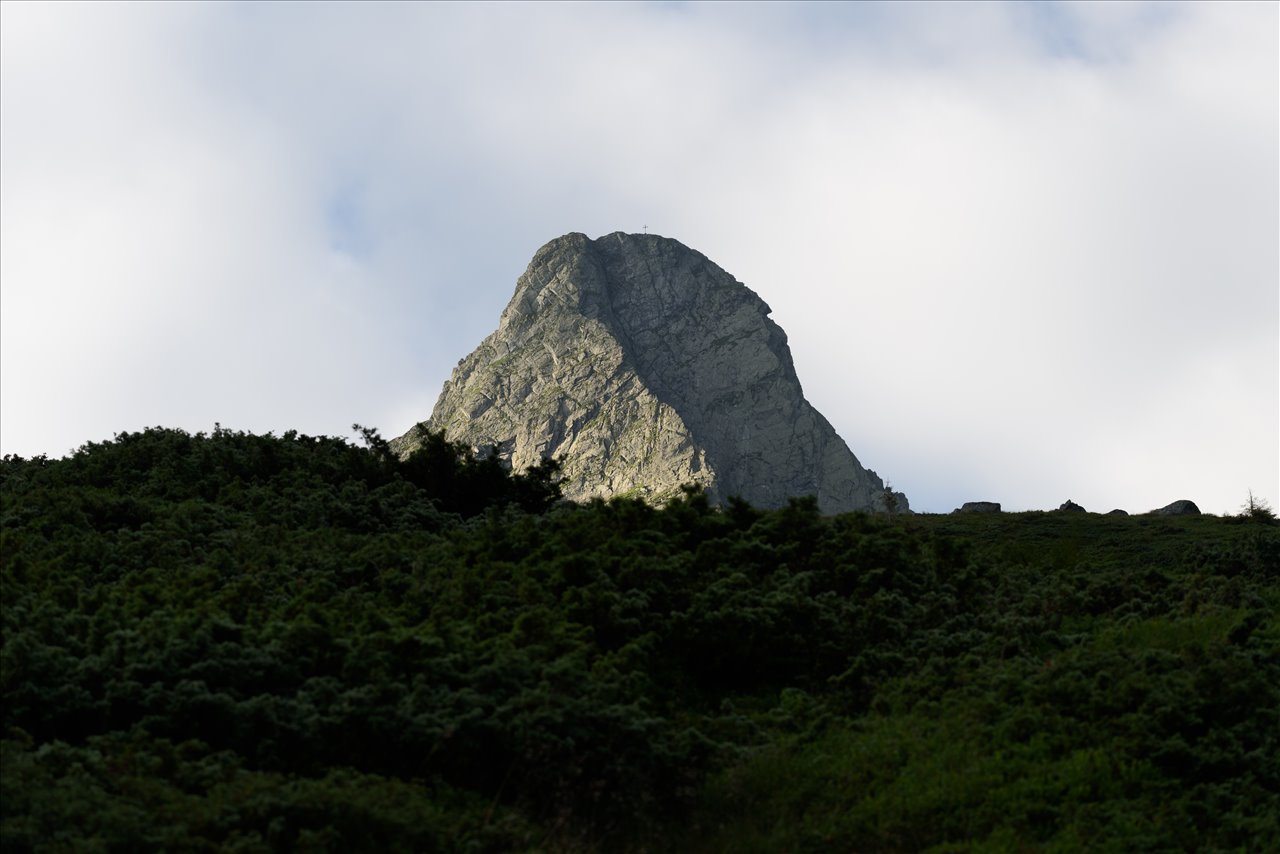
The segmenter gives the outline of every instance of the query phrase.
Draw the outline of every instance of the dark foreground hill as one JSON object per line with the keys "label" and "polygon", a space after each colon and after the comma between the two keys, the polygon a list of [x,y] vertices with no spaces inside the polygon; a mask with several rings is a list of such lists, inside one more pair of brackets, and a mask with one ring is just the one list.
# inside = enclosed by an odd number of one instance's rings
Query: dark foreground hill
{"label": "dark foreground hill", "polygon": [[64,461],[5,459],[0,469],[3,587],[0,845],[4,850],[332,851],[681,850],[697,851],[1112,850],[1268,850],[1280,839],[1280,535],[1265,513],[1251,519],[1024,514],[927,517],[821,516],[807,499],[767,513],[735,501],[718,510],[692,491],[658,511],[636,500],[557,505],[551,465],[517,478],[437,438],[402,462],[371,432],[367,449],[333,439],[154,430],[87,447]]}

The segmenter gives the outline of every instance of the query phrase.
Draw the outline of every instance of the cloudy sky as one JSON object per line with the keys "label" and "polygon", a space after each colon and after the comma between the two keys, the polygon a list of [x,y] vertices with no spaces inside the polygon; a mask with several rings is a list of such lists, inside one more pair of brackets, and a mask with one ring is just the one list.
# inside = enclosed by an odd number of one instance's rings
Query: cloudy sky
{"label": "cloudy sky", "polygon": [[1186,497],[1213,513],[1236,512],[1249,492],[1280,501],[1280,30],[1276,3],[508,4],[4,3],[0,15],[0,440],[3,453],[62,455],[85,443],[149,425],[346,435],[356,420],[395,436],[428,415],[451,368],[491,331],[535,249],[564,232],[652,231],[695,247],[762,296],[788,335],[805,392],[865,464],[907,493],[916,509],[945,513],[967,500],[1000,500],[1007,509],[1052,509],[1069,498],[1092,510],[1144,511]]}

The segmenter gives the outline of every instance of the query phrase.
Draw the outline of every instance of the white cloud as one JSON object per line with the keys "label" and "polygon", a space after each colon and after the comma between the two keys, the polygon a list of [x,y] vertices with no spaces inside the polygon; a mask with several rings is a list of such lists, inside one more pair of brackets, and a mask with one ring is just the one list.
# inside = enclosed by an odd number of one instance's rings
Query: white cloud
{"label": "white cloud", "polygon": [[1249,489],[1278,499],[1278,343],[1276,11],[1274,5],[956,4],[927,4],[509,4],[4,5],[3,18],[2,440],[5,452],[54,452],[142,424],[342,432],[353,419],[397,432],[427,414],[452,365],[492,329],[518,274],[540,243],[567,231],[657,230],[700,250],[764,296],[789,334],[804,389],[864,460],[930,511],[982,497],[1014,507],[1053,507],[1070,496],[1091,509],[1141,509],[1185,496],[1221,513]]}

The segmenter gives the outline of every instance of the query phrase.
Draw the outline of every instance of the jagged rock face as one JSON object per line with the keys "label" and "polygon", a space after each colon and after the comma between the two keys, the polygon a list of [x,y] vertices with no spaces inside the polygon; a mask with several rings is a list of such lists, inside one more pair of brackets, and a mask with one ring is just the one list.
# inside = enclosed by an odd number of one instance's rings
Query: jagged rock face
{"label": "jagged rock face", "polygon": [[[790,496],[815,495],[824,512],[884,509],[884,485],[876,474],[863,468],[829,423],[803,397],[783,331],[768,317],[769,307],[754,293],[700,254],[667,237],[616,233],[594,240],[576,232],[552,241],[535,253],[495,331],[458,365],[439,398],[427,426],[479,448],[493,445],[518,471],[549,455],[562,459],[565,497],[577,500],[628,494],[659,502],[678,494],[681,484],[702,484],[716,500],[738,495],[763,508],[783,505]],[[412,431],[392,444],[402,454],[413,449]],[[908,510],[906,497],[896,493],[896,510]]]}

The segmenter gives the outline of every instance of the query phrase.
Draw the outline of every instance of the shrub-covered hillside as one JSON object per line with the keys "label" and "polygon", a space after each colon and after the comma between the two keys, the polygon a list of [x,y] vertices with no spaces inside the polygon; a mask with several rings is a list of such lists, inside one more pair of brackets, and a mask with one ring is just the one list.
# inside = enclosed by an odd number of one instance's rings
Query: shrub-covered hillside
{"label": "shrub-covered hillside", "polygon": [[411,459],[399,462],[371,430],[363,448],[338,439],[154,430],[88,446],[65,460],[5,458],[0,469],[3,601],[0,845],[4,851],[556,851],[1269,850],[1280,840],[1280,532],[1269,518],[1110,517],[1061,513],[922,517],[821,516],[809,500],[767,513],[738,502],[717,510],[695,491],[659,510],[629,499],[575,506],[556,502],[553,464],[517,477],[435,436]]}

